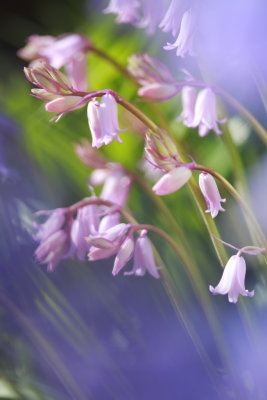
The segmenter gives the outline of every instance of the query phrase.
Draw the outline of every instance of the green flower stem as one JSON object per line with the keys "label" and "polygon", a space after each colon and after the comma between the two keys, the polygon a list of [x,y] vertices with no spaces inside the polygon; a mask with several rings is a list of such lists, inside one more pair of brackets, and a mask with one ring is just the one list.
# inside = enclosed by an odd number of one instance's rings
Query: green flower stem
{"label": "green flower stem", "polygon": [[130,74],[126,68],[116,61],[113,57],[109,56],[106,52],[94,46],[92,47],[90,47],[90,52],[92,52],[94,53],[101,58],[109,63],[114,66],[115,70],[116,69],[123,75],[129,79],[136,85],[138,85],[137,84],[135,80],[131,74]]}

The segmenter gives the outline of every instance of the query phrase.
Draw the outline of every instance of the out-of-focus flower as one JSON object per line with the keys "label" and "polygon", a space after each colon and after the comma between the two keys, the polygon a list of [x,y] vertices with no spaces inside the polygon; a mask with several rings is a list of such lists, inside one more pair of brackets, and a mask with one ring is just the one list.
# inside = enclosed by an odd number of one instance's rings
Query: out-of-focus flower
{"label": "out-of-focus flower", "polygon": [[183,14],[185,11],[185,2],[182,0],[171,0],[171,2],[162,20],[159,25],[159,26],[164,32],[168,32],[171,31],[173,36],[175,36],[179,30]]}
{"label": "out-of-focus flower", "polygon": [[165,0],[158,1],[156,2],[153,0],[142,0],[143,5],[142,10],[142,16],[140,20],[134,24],[136,27],[141,28],[146,28],[146,30],[147,34],[151,35],[154,33],[158,26],[164,14],[165,8]]}
{"label": "out-of-focus flower", "polygon": [[71,232],[72,254],[75,254],[78,259],[84,260],[86,254],[89,250],[89,245],[85,238],[89,236],[91,233],[94,234],[98,231],[99,219],[98,206],[94,205],[89,205],[84,207],[83,207],[78,210],[77,215],[72,225]]}
{"label": "out-of-focus flower", "polygon": [[144,85],[154,83],[170,83],[175,82],[174,78],[169,70],[162,62],[148,54],[144,53],[136,54],[131,55],[128,59],[128,70],[131,74],[137,81],[140,85]]}
{"label": "out-of-focus flower", "polygon": [[194,36],[196,29],[196,20],[194,11],[192,9],[188,9],[183,15],[180,26],[180,30],[178,36],[176,40],[173,44],[169,43],[163,47],[166,50],[172,50],[177,48],[176,55],[183,57],[188,53],[190,55],[194,55],[193,46]]}
{"label": "out-of-focus flower", "polygon": [[106,178],[102,190],[100,198],[111,202],[118,205],[119,207],[123,207],[126,204],[131,183],[131,179],[126,175],[122,169],[119,167],[113,170],[111,169],[108,176]]}
{"label": "out-of-focus flower", "polygon": [[87,91],[86,68],[86,52],[90,50],[92,44],[90,40],[84,36],[76,34],[65,34],[67,35],[57,37],[47,36],[42,36],[34,35],[29,37],[27,45],[18,52],[18,55],[25,60],[29,60],[43,59],[54,68],[58,69],[64,66],[74,89],[82,91]]}
{"label": "out-of-focus flower", "polygon": [[[81,143],[76,143],[75,148],[76,153],[81,161],[86,165],[91,168],[98,170],[102,169],[102,170],[106,171],[105,166],[106,168],[106,160],[97,150],[93,148],[91,144],[88,140],[84,139]],[[95,184],[93,183],[90,178],[90,182],[93,186]]]}
{"label": "out-of-focus flower", "polygon": [[117,14],[116,22],[119,23],[135,23],[139,18],[139,13],[138,9],[140,6],[140,4],[138,0],[110,0],[109,4],[103,11],[103,13],[110,13]]}
{"label": "out-of-focus flower", "polygon": [[18,50],[17,55],[21,58],[27,61],[31,61],[36,59],[41,58],[40,52],[47,47],[51,45],[56,41],[56,37],[45,35],[47,36],[34,35],[32,35],[27,38],[27,42],[26,46]]}
{"label": "out-of-focus flower", "polygon": [[178,120],[182,120],[185,125],[189,127],[191,127],[194,120],[195,112],[195,106],[197,95],[196,89],[192,87],[186,86],[182,89],[181,95],[182,99],[182,105],[183,109],[182,112],[178,118]]}
{"label": "out-of-focus flower", "polygon": [[35,252],[35,255],[38,261],[42,264],[47,264],[47,271],[54,271],[60,260],[64,258],[69,251],[70,247],[70,243],[69,234],[64,230],[58,230],[41,242]]}
{"label": "out-of-focus flower", "polygon": [[100,102],[93,100],[89,102],[87,110],[88,121],[92,136],[92,146],[98,148],[105,144],[109,144],[112,140],[116,139],[120,144],[122,141],[118,135],[118,131],[122,131],[119,126],[118,119],[118,113],[116,100],[114,98],[111,94],[107,94],[102,97]]}
{"label": "out-of-focus flower", "polygon": [[202,193],[204,197],[208,208],[207,208],[206,212],[210,212],[212,217],[213,218],[214,218],[218,215],[219,211],[225,211],[225,210],[221,205],[221,203],[226,201],[226,199],[222,199],[219,192],[215,179],[209,174],[205,172],[202,172],[199,177],[199,185]]}
{"label": "out-of-focus flower", "polygon": [[187,168],[182,166],[182,167],[175,168],[170,171],[162,176],[156,184],[152,188],[155,193],[160,196],[169,194],[174,192],[181,188],[187,181],[191,178],[192,174],[191,170]]}
{"label": "out-of-focus flower", "polygon": [[214,294],[221,294],[223,295],[228,293],[228,298],[230,303],[236,303],[240,294],[244,296],[252,297],[254,295],[254,291],[249,292],[249,291],[245,289],[245,281],[246,265],[245,261],[243,257],[237,254],[231,257],[228,261],[224,269],[222,277],[218,285],[214,288],[213,286],[209,286],[209,290]]}
{"label": "out-of-focus flower", "polygon": [[[40,243],[38,247],[35,252],[35,255],[38,261],[43,264],[47,264],[48,271],[53,271],[59,263],[61,259],[65,258],[69,254],[70,248],[70,233],[72,222],[71,218],[66,220],[65,214],[63,209],[58,209],[53,211],[45,223],[39,225],[35,225],[35,228],[37,228],[37,232],[34,236],[34,239],[39,241]],[[42,211],[36,214],[43,215],[48,213]]]}
{"label": "out-of-focus flower", "polygon": [[179,89],[174,85],[170,84],[158,83],[153,83],[144,86],[138,89],[138,94],[141,96],[148,97],[161,101],[167,100],[175,96],[179,93]]}
{"label": "out-of-focus flower", "polygon": [[128,58],[128,70],[130,73],[142,87],[138,89],[138,94],[141,96],[151,97],[160,100],[165,100],[174,96],[180,91],[180,87],[176,83],[174,78],[169,70],[163,63],[158,60],[147,54],[134,54]]}
{"label": "out-of-focus flower", "polygon": [[195,127],[199,126],[199,136],[206,136],[209,130],[214,130],[218,134],[222,133],[218,126],[218,122],[223,124],[224,120],[218,120],[217,116],[216,107],[216,100],[214,92],[209,88],[205,88],[200,91],[196,99],[194,117],[193,121],[190,125],[191,127]]}
{"label": "out-of-focus flower", "polygon": [[162,268],[162,266],[157,266],[155,260],[151,243],[147,236],[147,231],[143,230],[137,240],[136,240],[134,252],[134,262],[133,269],[128,272],[124,272],[125,275],[129,275],[144,276],[146,272],[150,273],[154,278],[160,278],[159,274],[158,269]]}
{"label": "out-of-focus flower", "polygon": [[120,248],[117,254],[115,259],[113,268],[112,273],[115,277],[120,271],[127,263],[132,257],[134,250],[134,241],[132,237],[133,236],[128,236],[122,243]]}
{"label": "out-of-focus flower", "polygon": [[36,213],[37,216],[48,215],[49,215],[48,219],[43,224],[39,224],[35,223],[34,227],[37,231],[35,235],[33,236],[35,240],[40,241],[42,241],[46,239],[61,228],[65,222],[65,210],[61,208],[59,208],[50,212],[44,211],[40,211]]}

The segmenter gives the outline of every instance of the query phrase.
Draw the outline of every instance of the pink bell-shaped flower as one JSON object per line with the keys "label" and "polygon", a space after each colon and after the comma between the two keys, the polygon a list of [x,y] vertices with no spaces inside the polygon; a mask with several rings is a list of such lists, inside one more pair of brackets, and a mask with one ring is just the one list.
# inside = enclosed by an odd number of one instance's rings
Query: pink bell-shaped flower
{"label": "pink bell-shaped flower", "polygon": [[123,242],[117,254],[115,259],[113,268],[112,273],[115,277],[120,271],[127,263],[131,258],[133,254],[134,250],[134,241],[132,237],[133,236],[128,236]]}
{"label": "pink bell-shaped flower", "polygon": [[190,125],[190,127],[199,127],[199,136],[203,137],[207,135],[209,130],[213,130],[218,134],[222,133],[218,126],[218,122],[221,123],[225,122],[225,120],[218,120],[216,109],[216,100],[214,92],[209,88],[205,88],[200,91],[197,97],[195,105],[194,119]]}
{"label": "pink bell-shaped flower", "polygon": [[241,255],[236,254],[229,259],[224,269],[222,277],[218,285],[214,288],[213,286],[209,286],[209,289],[212,294],[221,294],[223,295],[228,294],[228,298],[230,303],[236,303],[238,299],[239,295],[247,296],[251,297],[254,296],[254,291],[249,291],[245,289],[245,282],[246,264],[244,259]]}
{"label": "pink bell-shaped flower", "polygon": [[169,43],[163,48],[166,50],[171,50],[177,48],[176,55],[183,57],[188,53],[191,55],[194,55],[193,48],[193,43],[196,26],[195,16],[193,10],[189,9],[183,14],[180,26],[180,30],[178,36],[176,40],[173,44]]}
{"label": "pink bell-shaped flower", "polygon": [[226,199],[221,198],[215,179],[209,174],[205,172],[202,172],[199,177],[199,185],[202,193],[204,197],[208,208],[207,207],[206,213],[210,212],[212,217],[213,218],[214,218],[218,215],[219,211],[225,211],[225,210],[221,205],[221,203],[226,201]]}
{"label": "pink bell-shaped flower", "polygon": [[195,106],[197,95],[196,89],[192,87],[188,86],[184,86],[181,93],[182,105],[183,109],[182,112],[178,118],[178,121],[183,121],[184,125],[190,127],[191,127],[194,120],[195,112]]}
{"label": "pink bell-shaped flower", "polygon": [[122,141],[118,135],[118,131],[122,131],[119,126],[118,119],[117,102],[111,94],[107,94],[102,97],[100,102],[94,100],[89,102],[87,111],[88,121],[92,136],[92,146],[99,148],[104,144],[108,144],[115,139],[121,143]]}
{"label": "pink bell-shaped flower", "polygon": [[144,276],[147,271],[155,278],[160,278],[158,270],[163,266],[157,266],[154,258],[153,249],[150,241],[147,236],[147,231],[145,230],[141,232],[139,237],[136,241],[134,252],[134,262],[133,269],[129,272],[125,272],[124,275],[129,275]]}

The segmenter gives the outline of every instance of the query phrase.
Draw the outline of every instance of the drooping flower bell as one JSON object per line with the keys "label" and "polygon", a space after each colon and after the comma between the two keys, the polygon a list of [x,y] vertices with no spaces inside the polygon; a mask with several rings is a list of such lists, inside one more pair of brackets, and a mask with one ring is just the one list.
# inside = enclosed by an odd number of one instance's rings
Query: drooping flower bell
{"label": "drooping flower bell", "polygon": [[184,86],[181,93],[182,104],[183,110],[182,108],[182,112],[178,118],[178,121],[183,121],[184,125],[188,126],[186,127],[191,127],[193,123],[195,114],[195,105],[197,96],[197,92],[195,88],[193,87],[188,86]]}
{"label": "drooping flower bell", "polygon": [[71,232],[72,254],[76,256],[79,260],[84,260],[86,253],[88,253],[90,246],[86,240],[86,239],[90,234],[94,234],[97,232],[99,224],[99,217],[98,206],[94,205],[88,205],[77,210],[77,215],[72,225]]}
{"label": "drooping flower bell", "polygon": [[153,250],[151,243],[147,235],[147,231],[143,230],[137,240],[136,240],[134,252],[134,262],[133,269],[128,272],[124,272],[124,275],[129,275],[144,276],[147,271],[150,274],[155,278],[160,278],[158,270],[163,266],[157,266],[156,262],[154,257]]}
{"label": "drooping flower bell", "polygon": [[175,168],[164,174],[152,188],[155,193],[160,196],[169,194],[174,192],[181,188],[183,185],[187,183],[190,178],[191,178],[192,174],[191,170],[185,167],[181,166],[182,167]]}
{"label": "drooping flower bell", "polygon": [[114,139],[121,143],[122,141],[118,134],[119,131],[122,131],[119,126],[118,119],[118,113],[116,100],[114,98],[111,94],[107,94],[102,97],[100,102],[93,100],[89,102],[87,110],[88,121],[92,136],[92,146],[98,148],[105,144],[106,145],[110,143]]}
{"label": "drooping flower bell", "polygon": [[228,261],[224,269],[222,277],[219,283],[215,288],[210,285],[209,288],[212,294],[221,294],[223,295],[228,294],[228,298],[230,303],[236,303],[238,299],[239,295],[247,296],[251,297],[254,295],[254,291],[249,291],[245,289],[245,284],[246,264],[244,259],[241,255],[237,254],[231,257]]}
{"label": "drooping flower bell", "polygon": [[182,0],[171,0],[171,2],[159,26],[163,31],[163,32],[167,32],[171,31],[173,36],[176,36],[180,26],[183,14],[185,11],[185,2]]}
{"label": "drooping flower bell", "polygon": [[198,95],[195,103],[194,118],[189,127],[199,127],[199,136],[206,136],[209,130],[214,130],[218,134],[222,133],[218,126],[218,122],[222,123],[226,120],[218,120],[216,109],[216,100],[214,92],[209,88],[205,88],[200,91]]}
{"label": "drooping flower bell", "polygon": [[204,197],[208,208],[207,207],[206,213],[210,212],[212,217],[213,218],[214,218],[218,215],[219,211],[225,211],[225,210],[221,205],[221,203],[226,201],[226,199],[221,198],[215,179],[209,174],[205,172],[202,172],[199,177],[199,185],[202,193]]}
{"label": "drooping flower bell", "polygon": [[195,13],[193,9],[188,9],[183,15],[181,20],[180,29],[179,33],[177,38],[173,44],[167,43],[164,47],[165,50],[172,50],[176,48],[176,55],[183,57],[188,53],[190,55],[194,55],[193,47],[193,43],[196,29],[196,22]]}
{"label": "drooping flower bell", "polygon": [[112,273],[114,276],[118,274],[121,270],[127,263],[132,257],[134,250],[134,241],[132,237],[133,236],[127,236],[124,241],[123,241],[117,254],[115,258]]}
{"label": "drooping flower bell", "polygon": [[125,238],[129,228],[129,224],[120,223],[102,232],[99,231],[93,235],[89,235],[86,239],[91,246],[88,255],[90,261],[101,259],[108,258],[117,253]]}
{"label": "drooping flower bell", "polygon": [[[69,255],[70,249],[70,232],[72,224],[72,220],[68,219],[66,220],[63,209],[58,209],[53,211],[50,216],[44,224],[36,225],[34,226],[37,228],[37,232],[34,236],[34,239],[39,241],[40,243],[38,247],[35,252],[36,259],[42,264],[47,264],[47,271],[53,271],[61,260]],[[47,212],[39,212],[38,215],[47,214]]]}
{"label": "drooping flower bell", "polygon": [[154,34],[164,14],[165,9],[165,5],[163,0],[155,2],[154,0],[142,0],[142,15],[139,21],[137,21],[134,25],[139,28],[145,28],[148,35],[150,35]]}

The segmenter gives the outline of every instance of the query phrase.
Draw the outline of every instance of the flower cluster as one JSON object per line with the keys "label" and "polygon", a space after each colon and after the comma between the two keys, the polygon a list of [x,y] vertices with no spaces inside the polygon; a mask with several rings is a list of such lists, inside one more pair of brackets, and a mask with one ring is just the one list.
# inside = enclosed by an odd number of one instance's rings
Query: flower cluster
{"label": "flower cluster", "polygon": [[[35,252],[36,259],[43,264],[47,264],[48,271],[53,271],[61,260],[72,257],[82,260],[88,259],[92,261],[115,257],[112,274],[117,275],[133,258],[133,269],[123,274],[142,276],[147,272],[155,278],[160,278],[158,270],[163,266],[155,258],[155,252],[148,236],[149,229],[167,238],[167,234],[155,227],[133,223],[133,218],[125,209],[131,184],[135,173],[129,173],[119,164],[109,162],[95,150],[114,141],[122,142],[118,132],[124,131],[119,127],[117,103],[121,104],[142,124],[145,138],[145,151],[146,161],[161,175],[152,188],[156,195],[163,196],[177,191],[192,178],[192,171],[199,171],[199,187],[207,206],[206,212],[214,219],[220,211],[225,211],[222,205],[226,200],[220,195],[214,176],[225,185],[225,180],[209,168],[197,165],[190,155],[191,162],[184,163],[175,142],[166,131],[160,128],[137,108],[112,90],[87,91],[86,53],[94,48],[90,40],[74,33],[58,37],[33,35],[29,38],[26,46],[18,52],[19,56],[32,63],[25,70],[26,78],[37,87],[31,90],[32,95],[46,103],[45,107],[47,111],[57,113],[54,119],[58,120],[63,114],[79,109],[87,104],[87,115],[92,137],[92,144],[76,145],[76,151],[81,160],[93,170],[89,178],[89,188],[93,195],[65,209],[61,208],[50,211],[37,212],[38,217],[47,216],[46,221],[40,224],[35,224],[36,232],[33,238],[40,243]],[[164,101],[174,97],[181,92],[183,110],[179,117],[188,128],[199,128],[199,136],[206,136],[211,129],[218,134],[222,134],[218,124],[225,122],[217,118],[216,101],[216,94],[224,93],[215,87],[198,81],[185,71],[186,78],[178,82],[164,64],[147,54],[134,54],[129,59],[129,66],[125,73],[135,79],[139,86],[138,93],[148,101]],[[138,28],[145,28],[150,35],[159,27],[165,32],[169,32],[176,38],[173,43],[169,42],[163,47],[167,50],[176,49],[176,55],[183,57],[187,54],[194,55],[194,40],[197,29],[197,8],[188,0],[174,0],[155,2],[151,0],[111,0],[103,13],[116,13],[118,23],[131,23]],[[215,288],[210,285],[210,291],[214,294],[228,294],[229,301],[235,303],[240,295],[252,297],[254,293],[245,289],[246,264],[242,254],[260,254],[265,249],[246,247],[239,249],[234,247],[238,252],[228,260],[219,284]],[[102,185],[99,197],[95,195],[98,185]],[[64,67],[66,76],[59,69]]]}
{"label": "flower cluster", "polygon": [[[35,225],[37,231],[33,238],[40,243],[35,252],[36,259],[43,264],[48,264],[47,271],[53,271],[62,259],[73,257],[83,261],[87,255],[90,261],[100,260],[115,256],[112,274],[117,275],[133,256],[133,269],[129,272],[125,272],[125,275],[132,275],[143,276],[147,271],[155,278],[159,278],[158,269],[162,267],[157,265],[154,257],[152,245],[147,236],[147,231],[142,230],[135,242],[133,236],[136,229],[134,225],[120,222],[120,210],[126,202],[131,181],[120,169],[116,168],[107,172],[100,198],[92,197],[84,200],[78,208],[74,220],[72,209],[58,209],[48,212],[39,212],[38,215],[50,215],[43,224]],[[109,202],[112,206],[104,206],[105,202]],[[101,171],[94,170],[95,175]]]}

